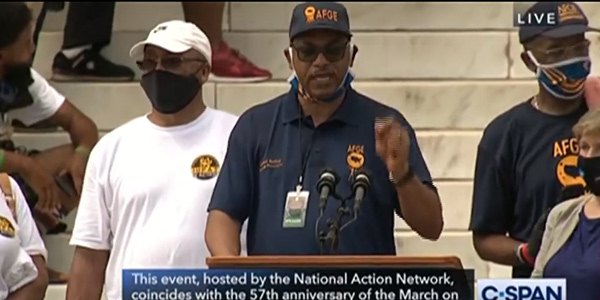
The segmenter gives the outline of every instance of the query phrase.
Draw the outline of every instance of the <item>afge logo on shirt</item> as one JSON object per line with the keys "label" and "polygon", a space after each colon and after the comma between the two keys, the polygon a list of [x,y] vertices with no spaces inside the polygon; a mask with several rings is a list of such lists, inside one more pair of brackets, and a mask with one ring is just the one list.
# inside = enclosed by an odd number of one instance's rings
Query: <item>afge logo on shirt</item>
{"label": "afge logo on shirt", "polygon": [[481,279],[477,281],[477,299],[482,300],[566,300],[566,279]]}
{"label": "afge logo on shirt", "polygon": [[10,238],[13,238],[15,235],[15,228],[11,222],[11,221],[4,217],[0,216],[0,235]]}

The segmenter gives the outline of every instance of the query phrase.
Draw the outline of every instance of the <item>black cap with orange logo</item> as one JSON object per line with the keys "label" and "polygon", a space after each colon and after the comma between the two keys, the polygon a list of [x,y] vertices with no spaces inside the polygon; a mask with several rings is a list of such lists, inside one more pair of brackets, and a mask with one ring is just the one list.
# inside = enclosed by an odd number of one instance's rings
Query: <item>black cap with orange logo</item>
{"label": "black cap with orange logo", "polygon": [[340,32],[350,37],[352,36],[350,29],[348,13],[344,5],[334,2],[308,2],[299,4],[294,8],[291,19],[289,31],[290,40],[292,40],[298,35],[305,32],[317,29],[326,29]]}
{"label": "black cap with orange logo", "polygon": [[519,27],[519,39],[522,44],[540,35],[552,38],[559,38],[584,33],[588,31],[597,31],[599,30],[588,26],[588,19],[580,6],[573,2],[537,2],[525,12],[525,16],[535,17],[553,15],[552,23],[531,25],[530,23]]}

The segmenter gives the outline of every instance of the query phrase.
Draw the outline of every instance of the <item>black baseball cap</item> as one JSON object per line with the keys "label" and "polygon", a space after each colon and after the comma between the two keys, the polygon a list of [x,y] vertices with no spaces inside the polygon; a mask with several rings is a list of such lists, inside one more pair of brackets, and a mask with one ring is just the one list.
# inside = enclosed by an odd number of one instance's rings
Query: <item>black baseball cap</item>
{"label": "black baseball cap", "polygon": [[553,13],[556,21],[552,24],[521,25],[519,29],[519,39],[522,44],[540,35],[555,38],[560,38],[584,33],[588,31],[599,31],[588,26],[588,19],[580,6],[573,2],[537,2],[525,12],[525,15],[546,16]]}
{"label": "black baseball cap", "polygon": [[298,35],[305,32],[317,29],[326,29],[336,31],[344,34],[351,38],[352,35],[350,29],[348,13],[344,5],[334,2],[305,2],[297,5],[293,10],[289,30],[289,36],[291,41]]}

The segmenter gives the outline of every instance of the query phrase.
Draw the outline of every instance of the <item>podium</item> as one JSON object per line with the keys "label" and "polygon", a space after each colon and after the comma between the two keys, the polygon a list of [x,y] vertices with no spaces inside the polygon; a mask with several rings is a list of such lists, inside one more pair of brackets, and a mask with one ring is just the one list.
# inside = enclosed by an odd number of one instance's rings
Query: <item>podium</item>
{"label": "podium", "polygon": [[298,256],[295,255],[291,256],[243,256],[237,257],[210,257],[206,259],[207,265],[209,269],[236,269],[259,268],[267,269],[278,268],[334,268],[339,267],[362,268],[434,268],[463,269],[461,260],[456,256],[422,256],[364,255],[357,256],[337,255],[320,255]]}

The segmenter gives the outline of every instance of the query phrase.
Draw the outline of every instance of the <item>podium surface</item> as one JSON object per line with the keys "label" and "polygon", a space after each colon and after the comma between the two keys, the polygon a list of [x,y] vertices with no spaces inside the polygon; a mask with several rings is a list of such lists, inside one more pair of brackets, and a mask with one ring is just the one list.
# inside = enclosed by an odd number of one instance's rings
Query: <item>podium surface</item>
{"label": "podium surface", "polygon": [[361,255],[357,256],[339,255],[310,255],[306,256],[293,255],[289,256],[268,256],[210,257],[206,259],[209,268],[216,269],[243,268],[328,268],[336,267],[371,268],[412,268],[416,267],[423,268],[440,268],[463,269],[462,263],[458,257],[454,256],[404,256],[382,255]]}

